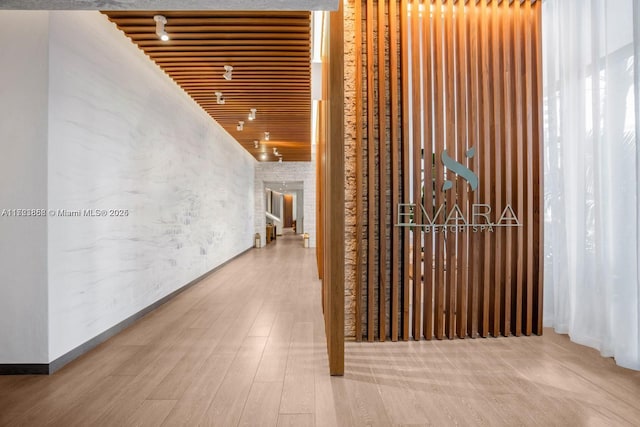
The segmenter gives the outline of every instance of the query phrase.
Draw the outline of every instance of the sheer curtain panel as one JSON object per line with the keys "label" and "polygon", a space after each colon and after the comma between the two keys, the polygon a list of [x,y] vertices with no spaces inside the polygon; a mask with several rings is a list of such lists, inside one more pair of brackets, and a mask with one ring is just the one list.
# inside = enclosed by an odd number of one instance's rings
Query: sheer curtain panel
{"label": "sheer curtain panel", "polygon": [[638,145],[640,119],[640,0],[547,0],[543,5],[544,127],[545,261],[545,325],[570,336],[573,341],[598,349],[603,356],[614,357],[617,364],[640,371],[639,283],[638,262],[640,244],[638,223],[640,180],[640,151]]}

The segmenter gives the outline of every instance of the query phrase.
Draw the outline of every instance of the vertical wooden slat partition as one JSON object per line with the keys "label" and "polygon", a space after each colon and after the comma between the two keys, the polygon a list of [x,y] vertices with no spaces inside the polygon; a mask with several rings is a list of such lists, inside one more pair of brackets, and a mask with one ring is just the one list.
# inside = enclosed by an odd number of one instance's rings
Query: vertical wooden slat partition
{"label": "vertical wooden slat partition", "polygon": [[[433,244],[432,235],[424,235],[424,256],[422,260],[423,284],[423,335],[428,339],[433,338],[433,277],[432,270]],[[423,142],[422,146],[427,147],[431,147],[433,143],[433,119],[432,121],[433,109],[431,103],[426,103],[422,109],[422,118],[424,125]],[[431,83],[432,79],[432,59],[430,55],[422,55],[422,66],[423,84],[425,99],[431,99],[433,95]],[[422,29],[422,46],[432,46],[432,27],[429,21],[423,21],[424,25]],[[429,156],[423,155],[422,167],[424,172],[424,176],[433,176],[433,165],[432,160]],[[425,200],[431,200],[433,196],[433,187],[426,184],[423,188]],[[420,336],[418,333],[413,336]]]}
{"label": "vertical wooden slat partition", "polygon": [[[443,69],[443,61],[442,14],[437,12],[442,11],[438,7],[433,14],[434,40],[431,55],[434,59],[434,81],[435,93],[433,98],[435,137],[433,148],[438,152],[442,152],[444,148],[443,104],[445,89]],[[434,273],[435,281],[435,309],[434,334],[436,338],[442,339],[444,331],[444,279],[444,242],[441,234],[434,233],[435,237]],[[434,158],[435,172],[435,183],[434,190],[436,195],[435,200],[436,205],[443,205],[443,193],[439,190],[443,184],[443,178],[442,164]],[[419,339],[419,333],[414,335]]]}
{"label": "vertical wooden slat partition", "polygon": [[[469,22],[469,59],[468,72],[471,84],[469,95],[469,107],[468,146],[476,147],[481,136],[480,127],[482,122],[479,110],[482,100],[480,93],[480,74],[479,65],[480,61],[479,50],[479,36],[478,7],[471,7],[467,14]],[[480,250],[474,249],[471,253],[471,264],[469,273],[472,284],[472,291],[469,305],[468,332],[472,337],[477,336],[480,329],[479,315],[482,311],[482,266],[482,255]],[[482,235],[474,233],[470,236],[471,248],[478,248],[483,242]],[[480,155],[474,157],[470,163],[473,170],[480,170]],[[476,191],[468,198],[475,203],[479,201],[480,192]]]}
{"label": "vertical wooden slat partition", "polygon": [[325,325],[330,375],[344,375],[345,306],[345,219],[344,215],[345,201],[344,182],[345,178],[344,145],[344,19],[342,6],[338,11],[327,13],[325,17],[325,31],[322,48],[323,56],[323,95],[319,107],[319,133],[317,149],[318,215],[318,262],[322,284],[322,303]]}
{"label": "vertical wooden slat partition", "polygon": [[[389,3],[389,40],[390,74],[390,144],[391,154],[390,159],[391,165],[390,169],[391,177],[391,200],[399,200],[399,185],[400,166],[399,159],[399,99],[398,82],[399,74],[398,51],[398,39],[397,2],[393,1]],[[391,270],[391,290],[390,297],[391,301],[390,332],[391,341],[397,341],[399,336],[399,304],[400,272],[397,267],[401,259],[400,254],[400,230],[396,227],[391,227],[391,256],[390,260]],[[398,222],[397,210],[391,209],[392,225]]]}
{"label": "vertical wooden slat partition", "polygon": [[[408,0],[400,0],[400,30],[401,34],[400,38],[401,46],[401,91],[402,96],[401,113],[402,117],[401,150],[402,155],[400,168],[402,179],[402,200],[410,200],[410,176],[407,172],[409,165],[410,157],[409,153],[410,147],[409,132],[405,131],[410,127],[409,108],[409,69],[410,65],[409,38],[409,20],[406,12],[408,9]],[[408,340],[411,332],[409,319],[410,313],[410,285],[411,267],[409,262],[410,258],[410,231],[407,227],[403,229],[402,249],[402,253],[399,258],[399,262],[402,268],[402,340]],[[391,204],[396,203],[397,199],[393,199]]]}
{"label": "vertical wooden slat partition", "polygon": [[366,240],[356,242],[361,265],[358,271],[357,340],[409,340],[542,334],[541,111],[541,1],[356,0],[356,67],[361,71],[356,78],[357,110],[358,195],[361,227],[366,227]]}
{"label": "vertical wooden slat partition", "polygon": [[[356,108],[355,139],[357,156],[356,157],[356,198],[356,217],[361,219],[363,212],[363,189],[361,184],[363,177],[363,157],[359,154],[363,152],[363,116],[363,109],[362,102],[356,102]],[[362,69],[362,20],[358,19],[354,23],[355,41],[355,45],[354,49],[356,69]],[[362,290],[360,286],[355,286],[355,309],[356,313],[362,313]],[[355,95],[356,99],[362,99],[363,94],[362,79],[356,79],[355,84]],[[361,342],[363,333],[362,330],[362,322],[357,319],[355,327],[356,340]],[[362,279],[364,267],[360,261],[356,265],[356,279],[358,282]],[[356,220],[356,234],[358,241],[363,234],[363,221]],[[363,249],[361,244],[356,244],[356,259],[359,260],[363,259]],[[355,16],[361,16],[362,12],[362,2],[359,0],[355,2]]]}
{"label": "vertical wooden slat partition", "polygon": [[[376,241],[375,228],[376,221],[375,212],[375,192],[376,186],[375,159],[374,98],[375,89],[374,82],[374,74],[371,72],[367,72],[367,98],[366,96],[367,103],[366,107],[367,115],[367,152],[368,166],[367,170],[368,184],[367,198],[368,202],[368,220],[367,224],[368,234],[368,278],[368,285],[367,300],[368,310],[367,333],[368,341],[375,341],[375,336],[374,317],[376,313],[375,310],[375,285],[377,281],[375,258]],[[366,46],[367,64],[374,63],[374,53],[373,49],[374,39],[374,14],[372,1],[367,1],[366,6]]]}
{"label": "vertical wooden slat partition", "polygon": [[[411,94],[411,101],[413,105],[412,114],[412,127],[411,129],[413,137],[412,143],[413,177],[413,200],[420,200],[421,175],[415,172],[421,168],[420,156],[421,146],[419,137],[421,124],[420,119],[421,114],[420,109],[420,91],[414,90]],[[420,63],[418,59],[420,56],[419,44],[415,40],[419,40],[420,28],[419,15],[415,7],[412,8],[411,25],[411,35],[412,39],[411,48],[412,67],[411,72],[411,83],[414,88],[420,87]],[[420,251],[416,250],[417,247],[421,247],[421,233],[417,232],[413,229],[413,244],[412,248],[413,260],[413,283],[420,283],[422,274]],[[420,316],[421,286],[414,285],[412,295],[413,307],[413,331],[419,331],[421,322]],[[421,221],[421,212],[416,212],[416,220]],[[414,339],[419,339],[419,334],[414,334]],[[379,68],[383,67],[378,63]]]}

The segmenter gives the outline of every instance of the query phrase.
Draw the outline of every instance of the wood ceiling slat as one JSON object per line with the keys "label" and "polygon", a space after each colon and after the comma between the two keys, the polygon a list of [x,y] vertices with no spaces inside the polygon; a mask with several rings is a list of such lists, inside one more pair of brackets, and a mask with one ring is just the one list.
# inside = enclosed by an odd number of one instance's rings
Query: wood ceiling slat
{"label": "wood ceiling slat", "polygon": [[178,66],[183,67],[201,67],[218,68],[231,63],[235,67],[258,67],[264,70],[271,70],[286,71],[291,68],[296,69],[309,69],[309,64],[303,64],[293,61],[288,62],[284,61],[274,62],[263,61],[265,62],[241,61],[236,60],[230,61],[220,61],[216,60],[207,62],[193,61],[176,62],[169,65],[174,67]]}
{"label": "wood ceiling slat", "polygon": [[[269,33],[247,32],[246,33],[234,32],[228,30],[217,33],[171,33],[172,40],[200,40],[204,39],[211,40],[247,40],[251,39],[274,40],[308,40],[308,34],[300,32],[281,33],[277,32]],[[155,31],[150,33],[148,32],[141,33],[127,34],[134,42],[140,40],[158,40]]]}
{"label": "wood ceiling slat", "polygon": [[303,113],[310,110],[310,103],[306,104],[302,102],[291,103],[279,102],[262,102],[239,100],[232,100],[222,105],[216,103],[215,98],[207,97],[200,95],[198,97],[204,105],[211,105],[229,114],[234,114],[234,111],[241,109],[248,112],[249,108],[259,108],[263,117],[265,114],[265,110],[271,107],[279,107],[278,110],[280,114],[298,112]]}
{"label": "wood ceiling slat", "polygon": [[[249,108],[235,109],[231,111],[223,110],[215,102],[204,100],[201,103],[204,108],[215,111],[219,119],[223,119],[228,117],[238,120],[244,120],[241,114],[248,112]],[[285,105],[281,104],[273,104],[268,106],[253,104],[247,104],[247,106],[251,105],[255,105],[259,111],[264,111],[265,108],[276,108],[282,111],[281,115],[289,117],[299,117],[297,116],[291,116],[295,113],[302,114],[309,114],[310,109],[303,106],[296,106],[295,109],[286,109]],[[265,120],[271,118],[279,116],[274,116],[264,117],[264,112],[262,116]],[[258,122],[261,123],[262,119]]]}
{"label": "wood ceiling slat", "polygon": [[[292,68],[284,66],[270,66],[262,64],[250,67],[242,65],[237,68],[234,67],[233,72],[236,77],[234,80],[239,81],[238,77],[245,75],[257,75],[261,72],[263,74],[272,73],[276,71],[281,71],[295,75],[299,75],[302,73],[306,73],[310,74],[310,70],[304,67],[300,67]],[[224,70],[221,68],[226,64],[205,65],[199,64],[188,67],[179,67],[175,66],[171,67],[162,67],[163,70],[170,72],[195,72],[199,73],[208,72],[214,72],[220,76]]]}
{"label": "wood ceiling slat", "polygon": [[[264,71],[255,71],[246,77],[236,75],[235,81],[261,81],[267,83],[272,81],[276,81],[288,78],[290,75],[296,81],[303,79],[306,81],[304,69],[295,72],[291,71],[288,71],[286,76],[277,75],[277,78],[273,78],[274,74],[272,70]],[[206,70],[182,71],[173,71],[171,75],[175,78],[205,78],[213,82],[219,82],[231,83],[234,81],[228,82],[221,78],[221,73],[217,71],[212,71],[204,69]]]}
{"label": "wood ceiling slat", "polygon": [[[306,12],[279,11],[274,12],[184,11],[119,11],[103,13],[179,85],[213,118],[222,126],[250,153],[260,160],[261,153],[267,153],[269,161],[278,161],[271,151],[276,146],[285,161],[310,161],[311,155],[310,13]],[[171,38],[168,42],[161,42],[155,33],[155,23],[152,17],[157,14],[164,15],[168,21],[165,28]],[[223,78],[224,65],[233,65],[233,78],[230,82]],[[256,121],[248,121],[249,108],[258,108]],[[215,94],[216,90],[223,93],[226,103],[218,105]],[[245,121],[244,131],[237,131],[236,127],[239,120]],[[271,133],[270,141],[263,140],[265,130]],[[260,141],[260,148],[254,149],[254,140]]]}
{"label": "wood ceiling slat", "polygon": [[201,59],[210,60],[213,58],[218,59],[222,59],[231,61],[240,60],[244,61],[258,59],[266,61],[281,60],[287,61],[290,60],[306,63],[308,55],[303,51],[267,51],[253,52],[241,51],[241,53],[236,51],[206,52],[180,51],[182,52],[154,52],[147,54],[154,59],[169,60],[182,58],[185,60],[192,60],[196,58]]}
{"label": "wood ceiling slat", "polygon": [[[196,96],[203,102],[208,102],[213,103],[222,110],[231,114],[235,108],[244,108],[246,106],[248,112],[248,108],[262,108],[261,110],[264,115],[264,110],[271,106],[285,107],[286,108],[277,110],[281,113],[284,111],[299,111],[304,108],[308,110],[311,106],[309,101],[298,100],[293,102],[281,101],[276,101],[272,102],[266,101],[258,101],[248,98],[228,97],[230,98],[226,103],[221,105],[213,102],[217,99],[214,97],[203,95]],[[287,109],[286,106],[290,106]]]}
{"label": "wood ceiling slat", "polygon": [[[166,25],[165,28],[170,35],[177,38],[210,33],[212,34],[223,33],[227,34],[231,33],[246,34],[250,36],[252,34],[262,34],[269,35],[269,33],[275,33],[285,35],[292,33],[301,34],[301,38],[308,35],[307,27],[290,25],[282,26],[253,26],[249,27],[241,25],[200,25],[180,26]],[[119,25],[120,29],[124,31],[131,36],[141,34],[148,35],[150,31],[155,35],[155,25],[151,26],[123,26]]]}
{"label": "wood ceiling slat", "polygon": [[[293,150],[303,151],[309,147],[295,146],[290,143],[283,141],[277,141],[273,143],[270,141],[260,141],[260,145],[263,146],[258,149],[253,148],[254,147],[253,140],[250,143],[254,150],[259,150],[263,148],[271,150],[275,147],[279,152],[281,148],[285,148]],[[249,142],[246,143],[248,146]]]}
{"label": "wood ceiling slat", "polygon": [[[215,104],[206,103],[201,106],[207,111],[218,115],[217,121],[221,123],[224,121],[231,121],[238,124],[238,120],[244,120],[246,128],[247,121],[242,116],[245,110],[236,112],[236,114],[222,115],[220,113],[220,109],[216,108]],[[303,121],[308,122],[310,121],[300,116],[294,116],[295,113],[301,114],[305,113],[308,115],[310,110],[299,112],[299,109],[287,111],[283,109],[284,112],[291,117],[291,120],[279,120],[277,121],[272,118],[270,119],[261,120],[260,126],[264,126],[265,123],[283,124],[290,123],[295,120],[296,124]],[[295,127],[289,130],[289,132],[295,132]],[[273,108],[277,108],[278,106],[274,104]]]}
{"label": "wood ceiling slat", "polygon": [[255,46],[218,46],[213,51],[210,46],[173,46],[171,49],[165,46],[151,47],[144,48],[150,56],[159,56],[157,55],[168,56],[191,55],[191,56],[205,54],[211,55],[228,54],[228,52],[242,52],[243,56],[259,54],[268,55],[272,52],[293,53],[304,55],[308,55],[308,46],[260,46],[258,51]]}
{"label": "wood ceiling slat", "polygon": [[[216,120],[233,120],[236,124],[238,120],[245,120],[245,127],[251,128],[256,127],[261,127],[266,124],[275,123],[300,123],[307,122],[310,121],[300,115],[296,116],[292,116],[293,113],[284,113],[280,116],[263,117],[259,120],[254,121],[257,123],[249,125],[245,117],[243,117],[246,110],[238,111],[235,114],[225,115],[221,115],[219,110],[212,106],[206,106],[206,109],[217,112],[219,117]],[[296,131],[296,127],[289,129],[290,132]],[[304,132],[308,132],[305,128]]]}
{"label": "wood ceiling slat", "polygon": [[[307,83],[294,81],[289,84],[279,81],[273,82],[253,83],[249,83],[244,86],[224,86],[224,92],[221,88],[221,84],[201,80],[175,79],[175,81],[179,83],[181,87],[186,88],[220,91],[229,94],[229,93],[246,94],[247,97],[261,92],[255,92],[250,88],[263,88],[266,83],[271,87],[271,91],[266,93],[281,93],[282,90],[289,88],[301,89],[308,90],[310,86]],[[212,97],[215,92],[211,92]]]}
{"label": "wood ceiling slat", "polygon": [[270,64],[276,62],[285,63],[289,62],[293,65],[309,66],[304,57],[299,57],[299,55],[282,55],[240,56],[229,55],[227,52],[219,56],[207,55],[175,57],[149,55],[155,62],[172,63],[172,62],[179,63],[200,62],[215,63],[230,63],[230,62],[238,64],[243,62],[248,63],[266,63]]}
{"label": "wood ceiling slat", "polygon": [[310,48],[310,41],[307,39],[298,39],[294,40],[284,39],[254,39],[246,38],[241,40],[225,39],[209,39],[203,40],[199,39],[187,40],[171,40],[170,45],[155,38],[151,37],[146,40],[138,40],[137,45],[144,48],[145,52],[149,48],[160,48],[170,50],[173,46],[177,50],[184,46],[190,46],[203,47],[214,46],[218,49],[230,49],[235,46],[239,46],[254,49],[258,46],[261,48],[269,46],[278,47],[286,46]]}
{"label": "wood ceiling slat", "polygon": [[[248,128],[245,120],[245,126],[246,132],[252,132],[254,131],[262,133],[262,129],[269,126],[277,126],[279,127],[283,125],[294,123],[294,122],[298,124],[303,123],[308,123],[308,121],[297,119],[291,119],[293,120],[285,121],[273,121],[266,124],[263,123],[260,131],[250,128]],[[235,126],[238,122],[235,117],[224,117],[220,119],[219,118],[218,123],[231,125]],[[288,136],[294,135],[294,131],[296,135],[305,135],[309,132],[305,131],[297,131],[292,130],[288,131]]]}
{"label": "wood ceiling slat", "polygon": [[[272,79],[250,79],[242,80],[242,84],[236,85],[226,85],[226,87],[234,88],[235,87],[241,88],[247,85],[256,84],[262,85],[267,84],[272,84],[287,83],[310,86],[310,83],[304,79],[294,79],[287,81],[287,79],[282,78],[274,78]],[[193,76],[178,77],[174,76],[174,79],[183,83],[206,83],[210,85],[213,83],[217,85],[227,83],[223,79],[201,78]]]}
{"label": "wood ceiling slat", "polygon": [[[171,21],[167,25],[167,29],[171,29],[194,25],[242,25],[244,26],[257,24],[275,26],[308,26],[309,22],[308,18],[301,17],[277,18],[272,18],[267,21],[261,17],[229,17],[223,16],[201,17],[176,17],[171,14],[164,14]],[[122,18],[117,20],[118,25],[123,28],[130,27],[146,27],[156,25],[153,21],[149,22],[148,17],[133,17],[131,18]]]}

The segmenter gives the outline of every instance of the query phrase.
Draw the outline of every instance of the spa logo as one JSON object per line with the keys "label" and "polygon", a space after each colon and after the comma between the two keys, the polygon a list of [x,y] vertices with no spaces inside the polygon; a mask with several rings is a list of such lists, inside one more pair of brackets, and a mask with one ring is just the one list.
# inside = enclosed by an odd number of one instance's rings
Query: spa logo
{"label": "spa logo", "polygon": [[[496,227],[520,227],[522,226],[510,203],[496,210],[491,204],[467,202],[461,205],[455,199],[453,205],[444,203],[439,206],[433,204],[429,206],[419,205],[415,203],[399,203],[397,207],[397,226],[414,228],[426,233],[450,232],[455,233],[467,231],[476,232],[494,232]],[[445,149],[441,155],[441,161],[447,170],[447,174],[453,173],[467,182],[472,192],[479,186],[479,178],[472,170],[450,157]],[[452,189],[454,185],[452,178],[448,175],[442,186],[441,191],[445,192]],[[472,159],[475,154],[475,148],[470,148],[465,154],[466,159]],[[416,222],[418,208],[420,212],[421,222]]]}
{"label": "spa logo", "polygon": [[[441,158],[442,162],[447,169],[449,171],[453,172],[468,182],[472,191],[476,190],[479,183],[478,176],[467,167],[451,158],[445,149],[442,153]],[[445,180],[442,187],[442,191],[447,191],[453,187],[453,182],[450,180]],[[469,159],[473,158],[475,154],[475,148],[472,148],[465,152],[465,157]]]}

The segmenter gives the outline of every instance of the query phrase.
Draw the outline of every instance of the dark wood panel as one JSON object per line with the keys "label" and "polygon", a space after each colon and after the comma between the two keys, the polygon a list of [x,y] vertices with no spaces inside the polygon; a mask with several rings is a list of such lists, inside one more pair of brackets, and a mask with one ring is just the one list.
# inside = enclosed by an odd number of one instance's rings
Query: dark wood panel
{"label": "dark wood panel", "polygon": [[[492,74],[499,77],[493,79],[493,124],[494,128],[492,142],[492,183],[492,206],[498,210],[503,204],[503,197],[502,193],[504,172],[503,167],[503,155],[505,142],[503,137],[504,123],[504,106],[502,99],[504,95],[503,86],[504,81],[501,77],[503,65],[502,23],[505,17],[500,14],[498,1],[492,1],[490,10],[491,22]],[[490,322],[492,335],[497,338],[501,333],[501,319],[502,307],[501,303],[504,284],[503,266],[505,245],[503,228],[499,227],[494,229],[492,246],[493,252],[493,268],[491,308]]]}
{"label": "dark wood panel", "polygon": [[[467,108],[467,98],[468,94],[467,81],[467,39],[466,35],[467,27],[466,23],[467,17],[464,13],[462,17],[458,16],[462,21],[457,23],[454,33],[454,44],[457,55],[455,60],[456,92],[455,102],[456,106],[456,149],[457,157],[461,159],[465,157],[467,141],[467,123],[468,119]],[[468,274],[469,273],[468,242],[469,237],[468,233],[456,233],[456,297],[456,310],[455,315],[456,333],[459,338],[465,338],[467,334]],[[468,205],[468,197],[467,184],[462,180],[457,180],[457,203],[463,207]],[[456,219],[456,226],[461,223]]]}
{"label": "dark wood panel", "polygon": [[[521,8],[514,8],[514,41],[515,79],[515,118],[518,125],[516,129],[516,165],[518,172],[516,179],[516,212],[521,215],[524,213],[525,181],[523,172],[525,168],[525,138],[522,124],[525,118],[523,89],[525,77],[523,63],[523,32],[521,12]],[[522,308],[525,277],[525,227],[519,227],[517,233],[516,287],[512,310],[515,323],[513,332],[516,336],[520,336],[522,332],[522,323],[523,313]]]}
{"label": "dark wood panel", "polygon": [[526,171],[526,209],[525,222],[527,238],[526,249],[526,277],[525,314],[525,334],[529,336],[532,332],[533,324],[534,260],[534,243],[532,237],[534,233],[534,221],[533,217],[534,203],[534,153],[533,138],[534,128],[533,117],[534,111],[538,108],[533,106],[533,87],[532,83],[534,74],[533,65],[533,56],[531,14],[531,4],[527,1],[524,5],[524,47],[525,69],[525,80],[526,130],[526,157],[528,161],[525,163]]}
{"label": "dark wood panel", "polygon": [[[485,2],[480,2],[481,58],[481,75],[482,79],[481,90],[481,114],[480,119],[482,124],[481,128],[479,149],[482,160],[481,171],[486,177],[492,169],[491,158],[491,150],[493,138],[492,131],[493,124],[492,109],[492,96],[491,89],[492,85],[490,39],[490,13]],[[482,255],[483,261],[482,296],[480,332],[481,337],[487,337],[490,332],[490,303],[493,275],[493,262],[491,254],[496,247],[492,247],[492,238],[491,233],[483,233],[482,238],[483,244]],[[491,179],[484,179],[481,184],[483,201],[492,203]]]}
{"label": "dark wood panel", "polygon": [[[435,89],[434,106],[435,148],[434,153],[435,175],[435,211],[445,204],[442,190],[444,182],[444,168],[437,153],[442,153],[445,147],[444,142],[445,137],[444,96],[446,88],[445,76],[443,72],[445,59],[445,55],[443,51],[443,44],[444,18],[443,14],[437,12],[442,10],[442,0],[438,0],[435,4],[435,11],[433,15],[434,39],[434,49],[432,55],[434,66],[434,85]],[[434,335],[437,339],[442,339],[444,334],[445,288],[445,240],[442,233],[435,233],[435,249],[434,264],[435,275],[434,304],[435,308]]]}
{"label": "dark wood panel", "polygon": [[378,198],[379,217],[378,242],[378,300],[379,304],[378,311],[378,338],[381,342],[386,340],[387,331],[386,324],[387,306],[386,302],[387,280],[387,229],[388,223],[386,218],[387,204],[387,135],[386,94],[385,57],[386,14],[385,1],[377,1],[377,63],[375,67],[378,71],[377,81],[378,119],[378,163],[379,169]]}
{"label": "dark wood panel", "polygon": [[[422,32],[422,61],[424,97],[423,110],[424,137],[422,162],[423,176],[423,196],[422,203],[426,206],[431,206],[434,194],[433,181],[433,155],[433,92],[432,87],[433,83],[432,60],[431,52],[433,47],[432,40],[432,27],[430,19],[423,19]],[[424,338],[430,341],[433,337],[433,298],[434,294],[433,269],[433,233],[423,234],[424,244],[422,265],[423,277],[423,314],[422,325]],[[428,5],[424,2],[423,8]]]}
{"label": "dark wood panel", "polygon": [[[481,101],[480,93],[479,50],[479,40],[478,7],[471,7],[467,15],[468,23],[468,61],[467,68],[470,91],[468,95],[469,99],[468,147],[479,150],[479,138],[480,114],[479,105]],[[469,270],[470,286],[468,309],[468,333],[473,339],[478,335],[479,307],[482,271],[481,257],[482,241],[478,233],[471,233],[470,238],[470,262]],[[475,155],[470,162],[474,170],[480,170],[479,156]],[[474,191],[469,200],[475,203],[479,202],[479,191]]]}
{"label": "dark wood panel", "polygon": [[399,303],[400,275],[399,267],[403,260],[400,245],[400,230],[392,224],[397,224],[398,216],[394,206],[401,201],[399,183],[400,170],[399,147],[399,138],[398,134],[400,107],[399,103],[398,70],[398,43],[397,0],[389,0],[389,52],[390,86],[390,144],[391,154],[390,158],[391,164],[391,211],[392,215],[391,228],[391,257],[390,261],[391,271],[391,282],[390,303],[391,307],[390,320],[390,336],[392,341],[397,341],[399,336]]}
{"label": "dark wood panel", "polygon": [[534,278],[535,288],[534,292],[533,333],[539,335],[543,334],[543,295],[544,289],[543,285],[544,269],[544,230],[543,226],[544,198],[544,181],[543,146],[540,142],[543,138],[543,96],[542,77],[543,73],[542,62],[542,13],[540,4],[536,4],[532,13],[534,38],[533,39],[535,58],[534,64],[535,70],[534,88],[533,92],[534,118],[533,130],[534,162],[533,168],[535,185],[534,198]]}
{"label": "dark wood panel", "polygon": [[[410,22],[407,16],[408,0],[401,0],[400,21],[400,34],[402,69],[401,94],[402,100],[402,133],[401,138],[402,172],[402,200],[405,202],[410,200],[410,190],[409,186],[410,180],[410,139],[409,130],[410,126],[409,107],[410,97],[409,82],[410,70],[409,29]],[[409,340],[410,334],[410,264],[411,260],[410,255],[410,244],[411,234],[409,228],[405,227],[402,232],[402,253],[403,257],[402,270],[402,339],[405,341]]]}
{"label": "dark wood panel", "polygon": [[[412,308],[413,312],[412,321],[412,333],[414,340],[419,340],[422,321],[421,317],[422,285],[422,238],[420,230],[413,228],[412,262],[413,270],[412,275],[413,279],[412,284]],[[413,200],[415,204],[419,204],[421,199],[421,184],[422,180],[421,173],[421,147],[420,142],[422,138],[421,123],[421,111],[419,107],[414,107],[412,111],[412,130],[413,142],[412,146],[413,174]],[[414,2],[411,7],[411,36],[413,41],[411,51],[414,59],[412,69],[412,84],[414,88],[420,87],[420,46],[418,42],[420,38],[420,22],[418,10],[418,2]],[[421,106],[421,94],[419,90],[413,90],[411,95],[413,105]],[[420,209],[415,209],[414,214],[414,220],[419,224],[422,216]]]}
{"label": "dark wood panel", "polygon": [[356,322],[355,327],[356,341],[361,341],[363,333],[362,324],[362,311],[363,307],[362,302],[363,268],[363,256],[364,246],[362,241],[363,233],[363,222],[361,219],[364,213],[363,206],[363,187],[365,178],[363,168],[363,157],[364,153],[363,146],[363,97],[362,66],[362,2],[359,0],[355,2],[354,10],[355,20],[355,45],[354,49],[355,59],[355,111],[356,115],[355,120],[355,133],[356,179],[356,273],[355,284]]}
{"label": "dark wood panel", "polygon": [[367,229],[368,233],[368,248],[367,263],[368,267],[367,282],[368,287],[367,302],[368,307],[367,336],[369,341],[375,341],[374,321],[375,317],[375,290],[377,283],[375,264],[376,259],[375,212],[376,205],[375,200],[376,189],[375,168],[376,157],[375,153],[374,110],[374,96],[375,92],[373,68],[374,60],[374,0],[367,0],[366,7],[366,55],[367,65],[366,69],[367,81],[367,156],[368,162],[367,173],[368,187],[367,191],[368,213]]}
{"label": "dark wood panel", "polygon": [[[516,124],[511,113],[514,104],[513,41],[513,17],[507,2],[502,2],[501,7],[501,12],[503,19],[502,37],[503,53],[503,79],[504,85],[503,90],[504,138],[504,181],[503,198],[505,202],[515,200],[513,186],[515,169],[514,164],[514,140]],[[507,228],[504,232],[504,254],[505,258],[504,265],[504,283],[502,287],[501,316],[501,328],[503,336],[508,336],[511,332],[511,314],[513,279],[514,248],[513,244],[514,232],[513,228]]]}
{"label": "dark wood panel", "polygon": [[[447,1],[446,6],[445,23],[444,27],[445,47],[444,75],[446,83],[445,109],[446,119],[445,130],[446,128],[445,148],[451,155],[455,156],[455,80],[454,57],[455,53],[453,44],[454,24],[453,1]],[[445,335],[450,339],[454,338],[455,330],[455,278],[456,274],[455,263],[455,259],[456,255],[455,250],[456,243],[455,238],[456,233],[446,232],[446,245],[445,254],[446,260],[445,275],[446,279],[445,300]],[[450,207],[455,204],[455,198],[454,191],[446,191],[446,206]],[[447,174],[452,174],[449,170]],[[447,179],[451,178],[447,175]]]}

